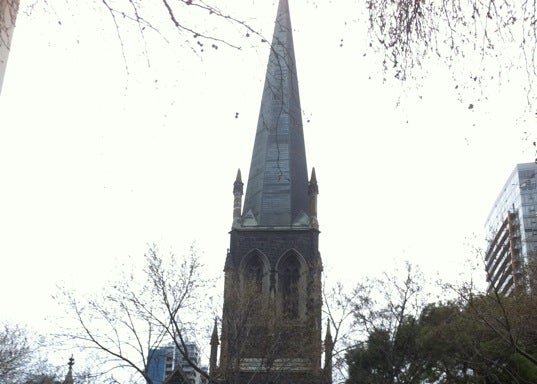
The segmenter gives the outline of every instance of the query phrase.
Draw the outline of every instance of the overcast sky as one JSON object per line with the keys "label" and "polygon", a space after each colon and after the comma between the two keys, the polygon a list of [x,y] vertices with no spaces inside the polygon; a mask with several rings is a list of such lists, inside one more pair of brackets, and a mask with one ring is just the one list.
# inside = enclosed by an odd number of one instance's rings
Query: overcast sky
{"label": "overcast sky", "polygon": [[[51,297],[58,282],[96,290],[129,255],[138,261],[150,242],[183,254],[194,241],[207,265],[207,273],[218,274],[223,268],[232,216],[232,184],[238,167],[247,178],[269,48],[256,37],[245,38],[242,28],[215,25],[214,32],[241,45],[241,51],[205,42],[203,49],[186,33],[168,41],[154,33],[142,41],[133,28],[124,27],[122,38],[125,56],[109,16],[98,6],[77,4],[19,14],[0,102],[0,255],[0,305],[3,318],[43,327],[43,319],[55,311]],[[534,160],[534,152],[527,133],[535,124],[526,110],[520,73],[505,74],[503,83],[490,82],[481,93],[470,88],[441,63],[429,61],[420,79],[401,84],[382,71],[381,58],[367,47],[366,22],[355,1],[345,0],[333,2],[290,1],[309,168],[316,167],[320,190],[319,200],[320,244],[327,279],[353,282],[391,268],[397,261],[408,260],[418,264],[431,277],[455,278],[466,269],[464,260],[473,254],[470,245],[483,246],[483,224],[496,197],[515,164]],[[265,35],[270,37],[276,12],[276,2],[246,1],[221,3]],[[455,65],[455,71],[475,65],[475,60]]]}

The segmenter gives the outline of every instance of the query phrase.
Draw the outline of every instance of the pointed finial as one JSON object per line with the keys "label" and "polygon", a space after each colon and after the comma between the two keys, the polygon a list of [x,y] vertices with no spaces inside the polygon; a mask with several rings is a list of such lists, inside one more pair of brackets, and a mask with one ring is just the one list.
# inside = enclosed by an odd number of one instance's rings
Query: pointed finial
{"label": "pointed finial", "polygon": [[319,192],[316,175],[315,168],[312,168],[311,178],[308,184],[309,205],[309,209],[310,225],[314,228],[318,229],[319,225],[317,217],[317,196]]}
{"label": "pointed finial", "polygon": [[240,221],[242,213],[242,207],[243,185],[240,168],[238,169],[236,178],[233,187],[234,202],[233,205],[233,222],[232,227],[236,227],[240,226]]}
{"label": "pointed finial", "polygon": [[332,384],[332,370],[333,366],[332,361],[332,357],[334,344],[332,338],[330,328],[330,319],[327,319],[327,323],[325,341],[324,340],[325,348],[325,355],[324,374],[325,378],[324,383],[328,384]]}
{"label": "pointed finial", "polygon": [[243,194],[243,184],[241,176],[241,172],[239,168],[237,174],[234,184],[233,192],[235,196],[236,195],[238,194],[242,196]]}
{"label": "pointed finial", "polygon": [[72,354],[70,358],[69,357],[68,367],[68,371],[65,377],[63,384],[73,384],[73,381],[72,368],[74,364],[74,358]]}
{"label": "pointed finial", "polygon": [[218,334],[217,323],[217,319],[215,316],[214,323],[213,332],[211,337],[211,341],[210,343],[211,347],[209,363],[209,374],[214,378],[217,372],[217,358],[219,341]]}
{"label": "pointed finial", "polygon": [[220,344],[219,343],[218,332],[217,322],[217,319],[215,316],[213,330],[211,338],[211,345],[217,344],[216,345]]}
{"label": "pointed finial", "polygon": [[319,193],[318,185],[316,175],[315,169],[313,166],[312,170],[311,177],[309,182],[308,191],[310,195]]}
{"label": "pointed finial", "polygon": [[329,318],[328,320],[327,318],[327,325],[326,330],[325,343],[328,340],[332,341],[330,322]]}

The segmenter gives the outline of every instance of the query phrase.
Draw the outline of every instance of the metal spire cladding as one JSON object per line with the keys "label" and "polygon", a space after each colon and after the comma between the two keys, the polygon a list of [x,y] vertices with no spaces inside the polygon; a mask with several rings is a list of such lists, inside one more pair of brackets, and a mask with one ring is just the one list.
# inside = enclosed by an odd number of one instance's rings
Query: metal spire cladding
{"label": "metal spire cladding", "polygon": [[270,52],[260,110],[243,211],[243,226],[278,227],[309,226],[308,209],[308,184],[306,160],[297,75],[288,0],[280,0]]}

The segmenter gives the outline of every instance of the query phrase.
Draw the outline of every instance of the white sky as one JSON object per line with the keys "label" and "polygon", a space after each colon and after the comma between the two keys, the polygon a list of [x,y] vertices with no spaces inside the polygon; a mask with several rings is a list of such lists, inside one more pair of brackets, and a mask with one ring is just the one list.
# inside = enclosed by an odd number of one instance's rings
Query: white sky
{"label": "white sky", "polygon": [[[238,166],[246,180],[269,50],[254,37],[239,39],[227,28],[223,33],[243,45],[241,52],[222,46],[196,54],[189,44],[177,44],[186,34],[168,42],[154,34],[147,38],[148,56],[143,53],[144,44],[129,27],[123,37],[129,74],[125,70],[120,45],[108,15],[97,6],[63,3],[53,10],[20,13],[0,101],[0,299],[1,317],[44,327],[44,318],[57,312],[51,297],[58,282],[96,290],[127,256],[141,258],[148,243],[157,242],[162,249],[184,253],[193,241],[203,253],[208,273],[217,274],[223,269],[232,214],[232,185]],[[473,253],[467,243],[482,245],[482,226],[497,195],[515,163],[533,161],[534,152],[528,139],[523,90],[517,72],[507,75],[501,88],[494,82],[486,86],[484,97],[469,90],[458,95],[450,70],[430,62],[423,80],[402,85],[381,72],[381,58],[367,48],[366,21],[354,1],[320,2],[297,0],[291,6],[309,168],[315,165],[320,186],[319,219],[322,233],[320,245],[327,279],[353,282],[392,267],[395,261],[407,259],[418,264],[429,275],[453,279],[467,268],[463,261]],[[275,1],[221,2],[264,34],[270,37],[276,10]],[[455,70],[476,64],[461,63]]]}

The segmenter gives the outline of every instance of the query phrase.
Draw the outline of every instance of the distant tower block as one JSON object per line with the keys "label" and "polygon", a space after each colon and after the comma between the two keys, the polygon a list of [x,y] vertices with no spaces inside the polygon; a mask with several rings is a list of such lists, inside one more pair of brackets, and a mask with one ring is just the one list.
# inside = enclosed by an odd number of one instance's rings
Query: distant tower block
{"label": "distant tower block", "polygon": [[[487,242],[487,248],[485,256],[485,265],[489,290],[496,289],[500,294],[508,295],[532,288],[528,286],[529,281],[527,272],[537,273],[537,163],[525,163],[517,165],[509,177],[498,197],[492,209],[486,222]],[[532,281],[537,281],[534,275]]]}

